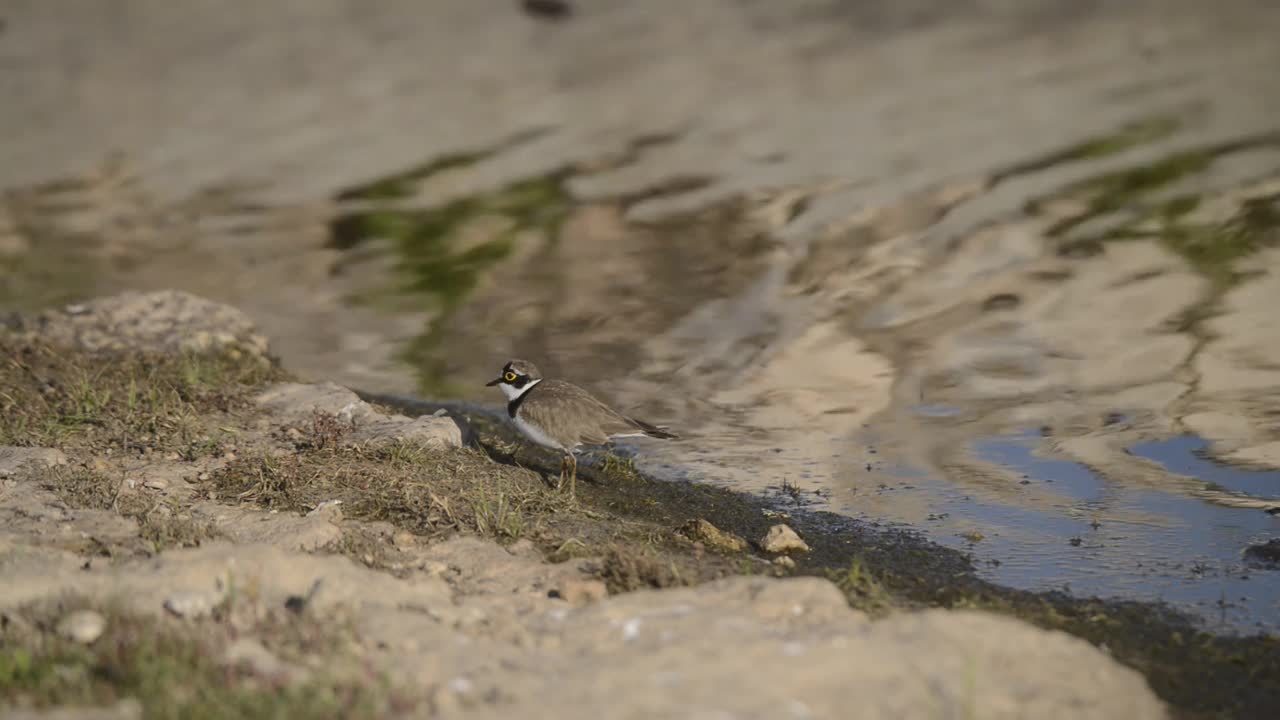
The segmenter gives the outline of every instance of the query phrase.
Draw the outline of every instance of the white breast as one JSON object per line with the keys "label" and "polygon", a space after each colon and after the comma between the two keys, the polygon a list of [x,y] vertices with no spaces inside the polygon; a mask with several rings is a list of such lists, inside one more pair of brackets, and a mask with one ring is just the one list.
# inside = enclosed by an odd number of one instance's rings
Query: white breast
{"label": "white breast", "polygon": [[513,418],[513,422],[517,429],[526,437],[535,443],[542,446],[554,449],[564,450],[565,448],[559,443],[544,433],[538,428],[527,422],[517,412],[517,416]]}

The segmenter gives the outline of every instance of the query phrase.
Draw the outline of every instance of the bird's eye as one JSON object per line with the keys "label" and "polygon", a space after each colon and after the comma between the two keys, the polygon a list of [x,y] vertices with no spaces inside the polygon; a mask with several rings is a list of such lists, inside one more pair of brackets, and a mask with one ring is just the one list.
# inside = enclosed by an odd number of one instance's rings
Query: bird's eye
{"label": "bird's eye", "polygon": [[506,382],[513,382],[517,379],[517,375],[514,372],[508,371],[504,374],[504,378]]}

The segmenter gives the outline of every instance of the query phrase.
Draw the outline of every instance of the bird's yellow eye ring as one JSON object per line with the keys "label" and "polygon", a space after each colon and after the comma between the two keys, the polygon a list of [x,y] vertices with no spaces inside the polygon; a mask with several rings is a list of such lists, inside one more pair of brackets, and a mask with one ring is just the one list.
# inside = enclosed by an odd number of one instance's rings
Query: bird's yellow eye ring
{"label": "bird's yellow eye ring", "polygon": [[508,371],[504,375],[504,380],[507,382],[513,382],[517,379],[517,375],[514,372]]}

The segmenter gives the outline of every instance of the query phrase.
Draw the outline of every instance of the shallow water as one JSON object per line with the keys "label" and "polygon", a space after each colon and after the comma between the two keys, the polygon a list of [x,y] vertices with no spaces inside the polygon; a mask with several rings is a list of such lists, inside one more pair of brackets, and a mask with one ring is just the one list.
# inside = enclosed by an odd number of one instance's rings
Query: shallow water
{"label": "shallow water", "polygon": [[[984,566],[984,574],[997,581],[1067,588],[1074,592],[1166,601],[1195,609],[1210,622],[1245,629],[1252,625],[1273,632],[1280,628],[1280,585],[1266,574],[1247,568],[1241,558],[1241,548],[1272,536],[1277,521],[1259,510],[1223,507],[1172,491],[1140,489],[1108,481],[1079,463],[1033,455],[1040,432],[1033,430],[1021,434],[988,439],[975,444],[979,458],[1023,474],[1029,483],[1051,483],[1065,502],[1051,513],[962,500],[947,503],[959,512],[978,518],[992,532],[973,549],[977,558],[1002,560],[998,566]],[[1187,468],[1182,453],[1190,446],[1205,446],[1203,439],[1182,437],[1160,442],[1143,443],[1129,450],[1173,461],[1162,463],[1169,471],[1217,484],[1241,471],[1202,460]],[[1274,484],[1277,473],[1257,473],[1270,476]],[[1130,519],[1112,519],[1127,514]]]}

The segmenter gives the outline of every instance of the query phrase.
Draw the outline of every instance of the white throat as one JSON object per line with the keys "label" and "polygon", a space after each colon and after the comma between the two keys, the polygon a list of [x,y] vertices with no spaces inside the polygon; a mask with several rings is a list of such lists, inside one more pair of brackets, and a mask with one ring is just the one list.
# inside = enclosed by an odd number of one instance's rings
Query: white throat
{"label": "white throat", "polygon": [[530,390],[537,384],[541,382],[541,378],[530,381],[520,388],[516,388],[506,383],[500,384],[499,386],[505,397],[510,401],[517,399]]}

